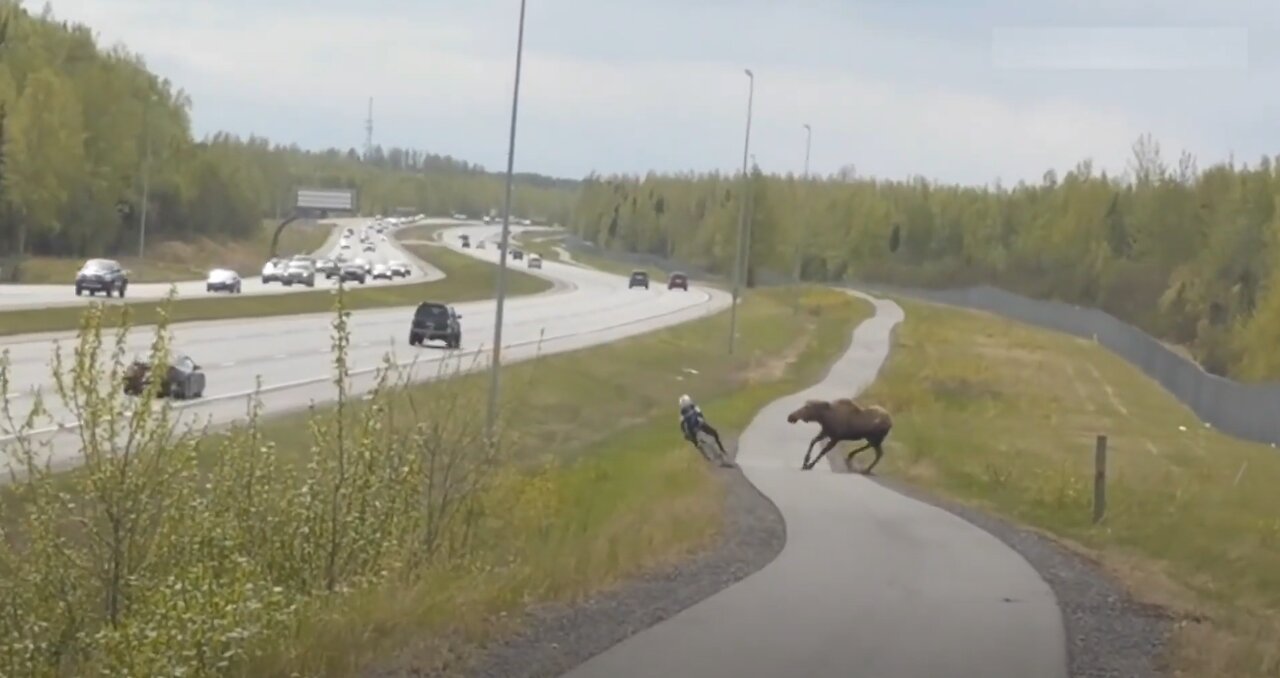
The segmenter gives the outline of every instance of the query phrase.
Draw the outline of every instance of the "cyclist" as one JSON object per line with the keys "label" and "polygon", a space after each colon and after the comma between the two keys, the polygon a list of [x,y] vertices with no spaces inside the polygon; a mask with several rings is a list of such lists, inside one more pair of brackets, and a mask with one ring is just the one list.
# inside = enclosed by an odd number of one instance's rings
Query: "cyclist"
{"label": "cyclist", "polygon": [[701,451],[696,435],[699,430],[707,433],[712,436],[721,452],[721,466],[729,467],[733,465],[728,460],[727,453],[716,430],[707,421],[701,410],[693,401],[689,395],[685,394],[679,397],[680,417],[680,427],[685,438]]}

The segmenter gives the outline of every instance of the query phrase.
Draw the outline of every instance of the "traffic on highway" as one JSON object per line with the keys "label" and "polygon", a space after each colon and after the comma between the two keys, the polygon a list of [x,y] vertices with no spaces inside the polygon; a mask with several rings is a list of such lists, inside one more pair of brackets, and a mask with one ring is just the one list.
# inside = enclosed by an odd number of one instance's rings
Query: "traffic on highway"
{"label": "traffic on highway", "polygon": [[[261,397],[266,413],[334,400],[331,313],[171,324],[174,349],[194,361],[203,377],[199,389],[185,389],[179,406],[184,419],[226,424],[244,417],[246,401],[261,378]],[[503,361],[525,360],[538,352],[547,354],[587,347],[701,317],[728,307],[728,294],[710,287],[632,289],[625,277],[574,265],[547,261],[528,272],[555,282],[553,289],[538,295],[507,299],[503,341]],[[442,363],[481,368],[487,366],[493,332],[494,300],[453,304],[458,333],[414,330],[418,304],[399,308],[351,311],[349,322],[352,343],[348,359],[357,388],[371,387],[373,373],[388,353],[416,379],[435,378]],[[71,409],[54,397],[50,341],[74,344],[74,331],[36,337],[13,336],[0,339],[0,349],[10,351],[10,392],[1,395],[15,406],[30,402],[37,390],[42,392],[53,422],[31,430],[28,439],[49,443],[50,459],[55,465],[74,465],[78,454],[77,423]],[[496,265],[499,248],[462,248],[460,238],[495,243],[501,230],[496,226],[452,226],[437,232],[436,244]],[[153,327],[131,328],[126,350],[144,355],[153,340]],[[376,252],[384,259],[412,256],[389,237]],[[13,442],[15,436],[0,425],[0,446]],[[414,259],[419,270],[428,269],[439,279],[444,273]],[[420,302],[432,302],[428,292]]]}
{"label": "traffic on highway", "polygon": [[331,220],[334,226],[327,242],[316,252],[293,253],[265,261],[260,271],[238,271],[221,268],[211,269],[205,279],[179,281],[172,283],[131,283],[127,271],[115,260],[98,258],[86,261],[76,277],[65,285],[0,284],[0,310],[82,305],[92,302],[118,303],[163,299],[173,286],[179,299],[218,294],[253,295],[283,294],[336,287],[339,278],[365,284],[405,284],[435,280],[442,277],[439,271],[403,250],[392,235],[404,226],[455,225],[461,222],[453,219],[424,219],[390,221],[365,218],[343,218]]}

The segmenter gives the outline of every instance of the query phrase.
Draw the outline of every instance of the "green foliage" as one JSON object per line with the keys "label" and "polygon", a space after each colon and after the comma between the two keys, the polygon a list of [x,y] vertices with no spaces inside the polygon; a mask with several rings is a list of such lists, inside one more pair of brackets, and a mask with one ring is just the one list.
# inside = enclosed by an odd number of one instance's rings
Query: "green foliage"
{"label": "green foliage", "polygon": [[[441,364],[440,383],[425,394],[404,389],[410,371],[386,362],[367,395],[351,392],[349,314],[342,291],[336,296],[333,344],[336,409],[312,410],[303,459],[286,458],[261,434],[258,398],[252,398],[248,421],[219,436],[160,396],[156,379],[136,398],[122,394],[129,321],[112,333],[104,332],[100,305],[85,313],[72,356],[55,351],[55,393],[39,397],[27,416],[16,415],[5,400],[0,408],[5,444],[12,479],[0,498],[0,674],[19,676],[101,675],[106,676],[232,676],[267,645],[298,624],[305,608],[348,595],[394,576],[417,576],[443,558],[455,563],[485,507],[481,500],[498,477],[506,438],[500,427],[496,441],[483,437],[482,390],[448,378],[460,365]],[[76,422],[82,461],[74,470],[59,473],[50,464],[50,449],[37,430],[54,422],[53,411],[67,411]],[[167,312],[160,316],[148,357],[154,374],[168,370],[171,338]],[[9,391],[7,354],[0,358],[0,393]],[[392,398],[410,417],[398,420]]]}
{"label": "green foliage", "polygon": [[[199,141],[191,135],[189,97],[180,89],[147,71],[141,59],[122,48],[101,49],[88,27],[55,21],[51,13],[32,15],[15,0],[0,0],[0,23],[7,21],[0,59],[0,254],[79,256],[112,255],[137,250],[144,176],[149,176],[147,242],[245,236],[256,230],[261,218],[286,216],[293,207],[293,189],[303,186],[357,189],[362,213],[393,213],[398,207],[431,215],[463,211],[475,217],[501,205],[503,178],[472,164],[411,149],[375,147],[367,157],[336,149],[312,152],[254,137],[243,139],[220,133]],[[513,198],[515,214],[567,223],[576,182],[520,174]]]}
{"label": "green foliage", "polygon": [[[996,285],[1023,294],[1098,307],[1170,341],[1187,346],[1208,370],[1251,378],[1280,378],[1280,362],[1267,357],[1280,335],[1280,271],[1275,265],[1280,221],[1273,196],[1280,194],[1280,174],[1269,157],[1252,167],[1233,162],[1198,171],[1189,155],[1170,168],[1152,137],[1144,136],[1135,144],[1131,170],[1123,178],[1097,174],[1087,160],[1061,177],[1049,171],[1041,183],[985,187],[938,185],[918,178],[903,182],[856,179],[846,175],[822,179],[752,175],[751,277],[762,269],[807,280],[861,280],[920,286]],[[742,178],[714,173],[705,175],[590,176],[583,182],[571,226],[577,234],[604,247],[675,258],[721,273],[732,272]]]}

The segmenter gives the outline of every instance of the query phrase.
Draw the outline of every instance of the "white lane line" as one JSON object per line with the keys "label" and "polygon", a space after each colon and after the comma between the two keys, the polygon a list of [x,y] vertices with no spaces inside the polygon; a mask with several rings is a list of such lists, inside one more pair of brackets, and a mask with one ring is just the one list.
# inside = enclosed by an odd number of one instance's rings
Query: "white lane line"
{"label": "white lane line", "polygon": [[[699,290],[704,298],[697,303],[645,317],[637,318],[614,324],[573,332],[564,333],[503,344],[504,350],[535,345],[552,341],[601,333],[690,311],[711,303],[714,299],[710,293]],[[254,389],[203,397],[198,400],[184,401],[172,405],[173,410],[183,410],[209,403],[287,390],[333,380],[332,374],[261,387]],[[393,367],[401,368],[437,362],[469,355],[476,356],[489,354],[490,350],[482,348],[468,349],[464,348],[451,351],[436,359],[424,361],[417,355],[408,360],[397,360],[390,363]],[[8,442],[23,436],[39,435],[80,428],[80,421],[67,423],[59,422],[57,426],[29,430],[20,435],[11,433],[0,436],[0,442]],[[351,370],[348,374],[352,377],[375,373],[385,367],[381,365],[374,367]]]}

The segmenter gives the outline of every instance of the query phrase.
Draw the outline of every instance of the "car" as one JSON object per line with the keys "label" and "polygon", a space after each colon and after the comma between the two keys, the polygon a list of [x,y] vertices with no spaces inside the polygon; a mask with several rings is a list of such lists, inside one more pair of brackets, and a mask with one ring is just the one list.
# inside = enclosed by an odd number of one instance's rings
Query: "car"
{"label": "car", "polygon": [[672,289],[679,288],[686,291],[688,290],[688,278],[686,274],[682,272],[673,272],[669,277],[667,289]]}
{"label": "car", "polygon": [[340,249],[345,250],[349,250],[351,247],[350,242],[342,241]]}
{"label": "car", "polygon": [[641,287],[649,290],[650,282],[648,273],[642,270],[634,270],[630,276],[628,288]]}
{"label": "car", "polygon": [[397,260],[390,263],[390,268],[393,275],[397,277],[408,277],[411,275],[412,271],[411,267],[405,262]]}
{"label": "car", "polygon": [[458,220],[467,220],[468,216],[464,213],[453,213],[453,219]]}
{"label": "car", "polygon": [[291,286],[296,283],[304,285],[308,287],[314,287],[316,271],[312,263],[304,259],[296,259],[288,262],[282,275],[282,281],[285,286]]}
{"label": "car", "polygon": [[367,276],[371,274],[372,270],[372,264],[367,260],[362,258],[358,258],[353,261],[358,265],[361,266]]}
{"label": "car", "polygon": [[535,269],[542,269],[542,258],[537,255],[531,255],[527,261],[528,268]]}
{"label": "car", "polygon": [[513,260],[521,260],[524,258],[524,254],[521,250],[513,248],[509,252]]}
{"label": "car", "polygon": [[[166,396],[178,399],[198,398],[203,396],[206,384],[206,377],[199,365],[188,356],[182,353],[172,353],[169,358],[169,364],[160,384],[157,388],[157,394],[162,397]],[[125,370],[123,382],[123,387],[125,395],[140,395],[152,380],[150,360],[137,356]]]}
{"label": "car", "polygon": [[470,235],[466,234],[459,235],[459,240],[462,248],[467,248],[471,247]]}
{"label": "car", "polygon": [[236,294],[241,294],[241,278],[235,271],[228,269],[211,269],[206,280],[206,292],[225,291]]}
{"label": "car", "polygon": [[485,242],[481,241],[476,244],[475,248],[478,249],[486,249]]}
{"label": "car", "polygon": [[333,259],[324,258],[319,260],[316,264],[316,270],[324,275],[326,279],[332,279],[338,275],[341,267],[339,262]]}
{"label": "car", "polygon": [[277,258],[273,258],[264,265],[261,274],[263,284],[273,282],[282,282],[285,265],[283,259]]}
{"label": "car", "polygon": [[444,304],[432,302],[422,302],[416,308],[411,324],[409,339],[410,345],[419,346],[429,340],[443,340],[448,348],[459,348],[461,343],[461,329],[460,322],[461,316],[454,307]]}
{"label": "car", "polygon": [[365,252],[372,252],[376,251],[376,247],[373,243],[369,243],[364,245],[363,250]]}
{"label": "car", "polygon": [[109,259],[88,259],[76,274],[74,286],[76,295],[80,296],[87,290],[93,297],[100,291],[105,293],[109,297],[114,293],[119,297],[124,298],[129,283],[128,273],[117,261]]}
{"label": "car", "polygon": [[394,276],[389,265],[382,263],[378,263],[373,266],[371,274],[372,279],[376,280],[381,279],[392,280]]}
{"label": "car", "polygon": [[363,264],[357,261],[344,263],[340,271],[339,278],[340,281],[357,281],[364,285],[368,274]]}

